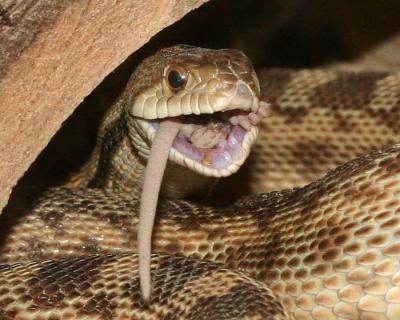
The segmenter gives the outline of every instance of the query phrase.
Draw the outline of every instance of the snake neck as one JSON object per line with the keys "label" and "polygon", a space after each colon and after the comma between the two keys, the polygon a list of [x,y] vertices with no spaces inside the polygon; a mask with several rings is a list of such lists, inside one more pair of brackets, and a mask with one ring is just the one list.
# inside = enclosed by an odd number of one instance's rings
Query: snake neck
{"label": "snake neck", "polygon": [[[124,192],[129,194],[134,198],[139,198],[143,183],[144,170],[149,156],[151,143],[146,137],[136,120],[125,112],[125,100],[123,96],[115,105],[106,116],[99,131],[97,144],[87,163],[67,180],[66,186],[74,188],[86,187],[104,189],[111,192]],[[209,193],[217,180],[216,178],[201,175],[189,169],[168,161],[161,188],[160,196],[164,198],[184,198],[191,197],[202,198]]]}

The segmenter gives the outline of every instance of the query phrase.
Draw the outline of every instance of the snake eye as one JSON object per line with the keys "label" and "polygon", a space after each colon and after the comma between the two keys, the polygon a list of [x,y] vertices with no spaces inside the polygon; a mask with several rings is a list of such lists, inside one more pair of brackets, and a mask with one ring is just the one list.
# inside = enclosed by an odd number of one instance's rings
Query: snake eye
{"label": "snake eye", "polygon": [[171,90],[176,91],[185,87],[186,84],[188,79],[188,75],[187,70],[180,66],[176,65],[171,65],[168,69],[166,73],[166,77],[168,85],[169,86]]}

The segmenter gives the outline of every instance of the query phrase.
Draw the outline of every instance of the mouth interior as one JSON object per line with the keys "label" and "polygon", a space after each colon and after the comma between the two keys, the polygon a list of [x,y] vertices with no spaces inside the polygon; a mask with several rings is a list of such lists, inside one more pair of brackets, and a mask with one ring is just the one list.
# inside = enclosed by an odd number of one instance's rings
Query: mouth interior
{"label": "mouth interior", "polygon": [[[176,150],[186,157],[203,165],[217,169],[227,168],[228,166],[242,157],[242,143],[246,134],[250,130],[251,125],[242,119],[247,119],[249,112],[241,110],[232,110],[224,112],[218,112],[210,114],[182,116],[182,126],[172,145]],[[156,121],[152,121],[152,125],[156,130],[160,124]]]}

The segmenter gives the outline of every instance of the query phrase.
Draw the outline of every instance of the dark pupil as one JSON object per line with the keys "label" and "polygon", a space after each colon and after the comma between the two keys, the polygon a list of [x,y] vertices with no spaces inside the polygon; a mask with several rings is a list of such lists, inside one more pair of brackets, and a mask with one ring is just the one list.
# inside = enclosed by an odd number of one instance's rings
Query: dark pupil
{"label": "dark pupil", "polygon": [[177,89],[183,86],[185,82],[185,78],[178,72],[174,70],[173,70],[169,72],[168,77],[168,81],[171,87]]}

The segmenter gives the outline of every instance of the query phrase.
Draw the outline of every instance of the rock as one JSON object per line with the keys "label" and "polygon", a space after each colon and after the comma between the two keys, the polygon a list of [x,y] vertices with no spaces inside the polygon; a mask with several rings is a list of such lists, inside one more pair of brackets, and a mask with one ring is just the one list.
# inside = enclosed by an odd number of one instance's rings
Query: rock
{"label": "rock", "polygon": [[88,0],[73,1],[57,0],[8,0],[0,3],[0,103],[2,111],[0,121],[0,209],[4,207],[12,188],[59,128],[62,122],[71,114],[74,109],[104,78],[133,52],[142,46],[156,33],[177,20],[190,11],[208,0],[145,0],[139,1],[105,0],[92,1]]}

